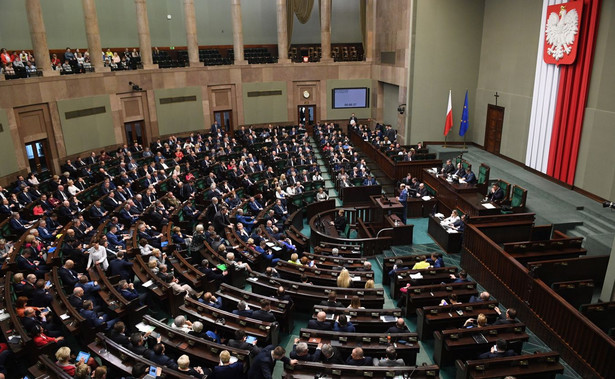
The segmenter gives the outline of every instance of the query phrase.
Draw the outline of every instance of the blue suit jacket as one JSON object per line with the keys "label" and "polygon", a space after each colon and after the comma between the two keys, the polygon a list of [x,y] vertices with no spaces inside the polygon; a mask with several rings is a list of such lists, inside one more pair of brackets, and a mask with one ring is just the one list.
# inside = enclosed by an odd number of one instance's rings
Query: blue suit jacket
{"label": "blue suit jacket", "polygon": [[245,378],[245,375],[243,371],[243,364],[240,362],[236,362],[229,365],[223,366],[214,366],[212,369],[212,373],[207,377],[210,379],[225,379],[229,378],[240,379]]}
{"label": "blue suit jacket", "polygon": [[88,310],[82,309],[81,308],[80,313],[87,321],[91,326],[97,327],[103,324],[104,321],[98,317],[97,313],[92,310]]}
{"label": "blue suit jacket", "polygon": [[[248,373],[248,379],[272,379],[272,375],[273,369],[276,363],[273,359],[271,353],[275,346],[269,345],[262,350],[253,360]],[[286,364],[290,364],[290,360],[288,357],[284,357],[280,360]]]}

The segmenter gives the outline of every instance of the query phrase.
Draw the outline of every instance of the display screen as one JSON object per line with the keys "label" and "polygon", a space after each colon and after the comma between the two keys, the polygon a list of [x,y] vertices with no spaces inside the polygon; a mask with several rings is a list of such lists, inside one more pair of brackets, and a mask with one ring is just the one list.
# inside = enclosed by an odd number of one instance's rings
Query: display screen
{"label": "display screen", "polygon": [[369,108],[369,89],[364,87],[362,88],[336,88],[332,90],[332,108],[336,109],[345,108]]}

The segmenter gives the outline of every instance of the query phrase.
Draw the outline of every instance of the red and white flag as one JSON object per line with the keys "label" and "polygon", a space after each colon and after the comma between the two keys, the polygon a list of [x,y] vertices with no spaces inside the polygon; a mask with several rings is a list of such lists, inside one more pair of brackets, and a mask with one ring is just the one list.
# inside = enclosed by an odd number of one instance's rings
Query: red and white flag
{"label": "red and white flag", "polygon": [[446,136],[449,132],[453,125],[452,103],[451,98],[451,90],[449,90],[449,93],[447,111],[445,124],[444,135]]}

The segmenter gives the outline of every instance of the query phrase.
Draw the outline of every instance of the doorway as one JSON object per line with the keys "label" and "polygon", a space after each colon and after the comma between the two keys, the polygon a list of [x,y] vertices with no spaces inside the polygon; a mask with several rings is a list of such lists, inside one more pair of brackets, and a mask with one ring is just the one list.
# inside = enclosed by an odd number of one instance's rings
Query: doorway
{"label": "doorway", "polygon": [[298,108],[298,120],[299,124],[308,125],[313,125],[315,122],[316,106],[314,105],[299,105]]}
{"label": "doorway", "polygon": [[504,112],[505,108],[491,104],[488,104],[485,135],[484,145],[484,149],[489,152],[496,154],[500,154],[500,148],[502,136],[502,132]]}
{"label": "doorway", "polygon": [[30,171],[34,173],[39,174],[50,169],[49,162],[48,145],[48,141],[45,139],[24,144],[30,169]]}
{"label": "doorway", "polygon": [[214,111],[214,120],[218,122],[218,123],[222,128],[223,129],[227,135],[230,131],[232,136],[233,135],[232,133],[233,129],[232,114],[232,110],[224,110],[220,111]]}
{"label": "doorway", "polygon": [[138,143],[139,145],[143,145],[145,139],[144,136],[144,121],[140,120],[142,121],[137,121],[125,123],[125,131],[126,141],[129,146],[132,146],[134,143]]}

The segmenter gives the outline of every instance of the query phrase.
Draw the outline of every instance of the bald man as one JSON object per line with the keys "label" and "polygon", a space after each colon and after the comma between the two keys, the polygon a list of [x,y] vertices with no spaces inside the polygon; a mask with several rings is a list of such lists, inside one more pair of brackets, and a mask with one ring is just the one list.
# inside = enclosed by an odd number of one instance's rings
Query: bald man
{"label": "bald man", "polygon": [[328,321],[326,321],[326,313],[322,311],[321,311],[317,313],[316,320],[313,319],[308,321],[308,328],[310,329],[323,330],[332,330],[332,323]]}

